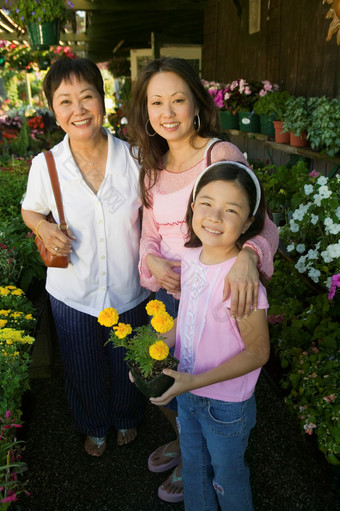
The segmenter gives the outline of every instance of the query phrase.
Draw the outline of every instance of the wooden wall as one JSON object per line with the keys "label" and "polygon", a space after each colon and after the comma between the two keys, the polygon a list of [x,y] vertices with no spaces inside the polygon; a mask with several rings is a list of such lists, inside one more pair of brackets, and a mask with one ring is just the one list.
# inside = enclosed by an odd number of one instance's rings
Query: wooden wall
{"label": "wooden wall", "polygon": [[261,80],[266,79],[279,84],[281,89],[285,89],[294,95],[340,97],[340,46],[336,45],[335,35],[329,42],[325,42],[330,21],[325,19],[328,8],[327,4],[323,5],[322,0],[261,0],[261,31],[251,35],[248,30],[249,2],[254,0],[209,0],[205,15],[205,28],[202,78],[209,80],[227,82],[233,79],[240,78]]}

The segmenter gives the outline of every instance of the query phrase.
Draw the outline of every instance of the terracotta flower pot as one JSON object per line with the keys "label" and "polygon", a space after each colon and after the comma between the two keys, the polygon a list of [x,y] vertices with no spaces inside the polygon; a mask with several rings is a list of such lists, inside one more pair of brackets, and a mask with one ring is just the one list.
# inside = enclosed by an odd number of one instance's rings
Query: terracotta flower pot
{"label": "terracotta flower pot", "polygon": [[298,136],[295,136],[293,132],[291,132],[289,133],[290,139],[290,145],[296,147],[304,147],[308,146],[308,141],[306,137],[306,133],[303,133]]}
{"label": "terracotta flower pot", "polygon": [[273,121],[275,132],[275,142],[279,143],[288,144],[289,144],[290,140],[290,137],[288,132],[284,132],[283,129],[283,122],[281,121]]}
{"label": "terracotta flower pot", "polygon": [[[138,368],[133,362],[129,361],[128,360],[127,364],[131,372],[136,384],[137,388],[148,398],[153,397],[159,397],[174,383],[174,379],[166,375],[162,372],[153,378],[149,377],[146,379],[139,373]],[[176,370],[179,361],[169,353],[168,358],[163,361],[158,361],[158,365],[163,365],[163,368],[168,368]]]}

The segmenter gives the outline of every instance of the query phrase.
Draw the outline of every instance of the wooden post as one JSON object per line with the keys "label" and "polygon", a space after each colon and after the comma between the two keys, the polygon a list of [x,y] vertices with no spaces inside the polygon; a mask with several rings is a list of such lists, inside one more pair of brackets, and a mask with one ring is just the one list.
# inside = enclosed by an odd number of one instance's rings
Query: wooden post
{"label": "wooden post", "polygon": [[152,49],[153,59],[160,58],[160,47],[158,39],[153,31],[151,34],[151,45]]}
{"label": "wooden post", "polygon": [[32,105],[32,100],[31,87],[29,78],[29,74],[27,71],[25,74],[26,80],[27,98],[28,103],[31,107]]}

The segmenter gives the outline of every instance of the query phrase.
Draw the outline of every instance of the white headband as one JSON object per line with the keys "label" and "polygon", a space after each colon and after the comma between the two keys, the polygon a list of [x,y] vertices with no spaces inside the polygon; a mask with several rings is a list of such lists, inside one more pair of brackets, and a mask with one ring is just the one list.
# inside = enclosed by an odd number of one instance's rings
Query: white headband
{"label": "white headband", "polygon": [[259,182],[254,172],[250,170],[247,166],[241,163],[233,161],[219,161],[209,166],[200,173],[196,180],[193,190],[193,201],[195,200],[197,187],[203,175],[208,171],[218,165],[225,164],[232,164],[246,171],[251,178],[255,186],[256,190],[256,200],[254,209],[252,215],[253,216],[255,215],[258,209],[261,197],[261,190]]}

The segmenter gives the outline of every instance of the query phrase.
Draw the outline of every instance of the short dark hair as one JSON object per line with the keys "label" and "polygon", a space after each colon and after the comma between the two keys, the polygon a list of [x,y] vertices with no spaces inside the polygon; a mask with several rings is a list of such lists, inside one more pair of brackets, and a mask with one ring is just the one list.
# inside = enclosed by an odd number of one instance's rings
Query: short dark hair
{"label": "short dark hair", "polygon": [[47,73],[43,82],[43,90],[48,102],[49,107],[53,112],[53,96],[63,80],[70,80],[73,75],[79,80],[82,79],[95,87],[101,97],[104,113],[105,111],[105,96],[103,80],[101,73],[97,65],[88,59],[84,58],[71,59],[67,58],[61,58],[53,63]]}
{"label": "short dark hair", "polygon": [[[220,162],[219,164],[215,164],[203,174],[197,185],[196,192],[196,197],[202,188],[211,182],[218,181],[236,182],[245,192],[247,196],[250,210],[249,218],[252,218],[256,200],[256,187],[251,177],[246,170],[231,162],[230,163]],[[249,239],[259,234],[262,230],[264,225],[266,213],[266,201],[263,189],[260,182],[261,196],[259,206],[254,216],[254,220],[249,227],[246,232],[241,235],[237,242],[239,249]],[[191,206],[193,199],[193,193],[192,191],[187,208],[186,219],[188,229],[187,240],[185,244],[186,247],[197,247],[202,245],[201,241],[196,235],[192,227],[193,212]]]}
{"label": "short dark hair", "polygon": [[191,91],[195,105],[199,109],[200,126],[196,134],[204,138],[210,138],[217,137],[219,133],[219,118],[217,109],[212,98],[203,85],[198,74],[185,59],[168,57],[163,57],[152,61],[146,64],[139,73],[132,90],[132,96],[128,118],[128,138],[131,148],[131,154],[136,156],[141,167],[140,180],[141,194],[144,205],[150,206],[149,195],[145,185],[145,176],[149,177],[149,182],[154,183],[157,179],[157,172],[162,170],[162,157],[168,149],[168,142],[157,134],[151,137],[146,133],[146,123],[148,119],[147,98],[147,88],[150,81],[156,74],[163,72],[173,72],[183,79]]}

